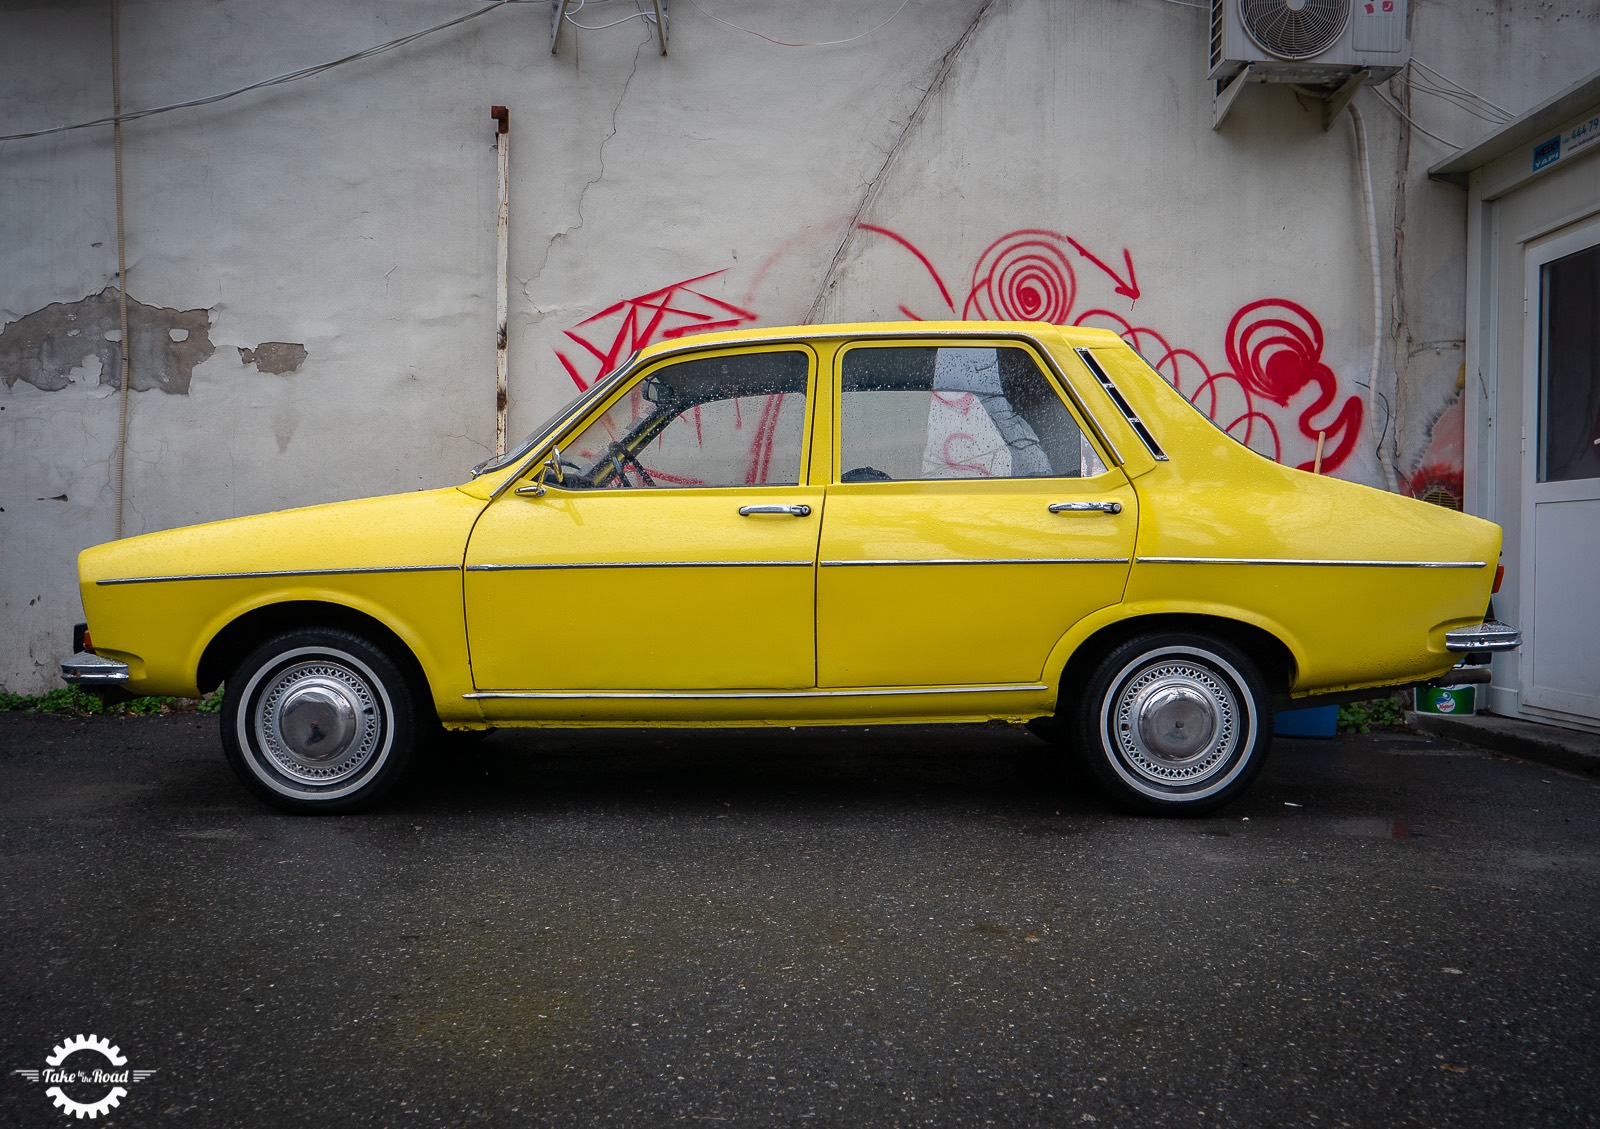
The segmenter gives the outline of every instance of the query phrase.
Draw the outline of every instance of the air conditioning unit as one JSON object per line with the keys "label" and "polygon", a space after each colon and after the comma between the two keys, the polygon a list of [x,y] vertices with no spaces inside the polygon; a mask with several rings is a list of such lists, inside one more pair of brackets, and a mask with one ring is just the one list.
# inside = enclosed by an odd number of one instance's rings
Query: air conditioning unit
{"label": "air conditioning unit", "polygon": [[1410,45],[1406,32],[1406,0],[1211,0],[1210,78],[1224,83],[1248,70],[1251,81],[1339,86],[1358,71],[1369,71],[1368,81],[1384,81],[1410,62]]}
{"label": "air conditioning unit", "polygon": [[1325,129],[1364,82],[1386,80],[1411,61],[1406,25],[1406,0],[1211,0],[1209,79],[1214,80],[1213,129],[1219,126],[1246,83],[1282,83],[1319,88],[1326,92],[1324,123]]}

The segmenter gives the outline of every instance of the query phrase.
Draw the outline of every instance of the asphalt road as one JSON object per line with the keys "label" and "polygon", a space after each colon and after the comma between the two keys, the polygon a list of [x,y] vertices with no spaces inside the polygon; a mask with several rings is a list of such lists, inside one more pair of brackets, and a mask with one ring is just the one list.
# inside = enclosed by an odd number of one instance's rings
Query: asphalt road
{"label": "asphalt road", "polygon": [[[275,814],[247,796],[223,764],[212,717],[70,719],[0,715],[0,1125],[82,1125],[18,1070],[42,1070],[58,1044],[64,1066],[153,1071],[94,1123],[107,1126],[754,1125],[1570,1126],[1600,1124],[1600,783],[1429,738],[1385,734],[1338,742],[1282,741],[1252,794],[1215,817],[1170,822],[1124,816],[1056,776],[1051,748],[1023,732],[999,729],[498,734],[471,753],[431,763],[408,793],[373,815],[314,819]],[[115,1043],[125,1066],[67,1040],[82,1033]],[[75,1080],[59,1092],[87,1105],[113,1089]]]}

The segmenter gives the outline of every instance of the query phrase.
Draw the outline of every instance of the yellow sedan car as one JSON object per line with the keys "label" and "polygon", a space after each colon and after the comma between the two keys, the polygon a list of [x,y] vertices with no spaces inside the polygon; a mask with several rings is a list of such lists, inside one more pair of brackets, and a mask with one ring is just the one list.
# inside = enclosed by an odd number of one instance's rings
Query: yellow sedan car
{"label": "yellow sedan car", "polygon": [[1050,719],[1111,795],[1144,812],[1206,812],[1236,797],[1262,769],[1277,707],[1360,697],[1434,678],[1518,643],[1516,630],[1486,619],[1502,534],[1493,523],[1272,463],[1221,433],[1112,332],[1037,324],[896,323],[743,330],[653,345],[567,406],[512,453],[485,463],[461,486],[306,508],[139,536],[85,550],[78,563],[88,637],[62,670],[67,681],[139,694],[197,695],[224,684],[222,739],[230,762],[251,791],[285,810],[343,812],[371,804],[401,778],[419,745],[437,731],[524,726],[836,725]]}

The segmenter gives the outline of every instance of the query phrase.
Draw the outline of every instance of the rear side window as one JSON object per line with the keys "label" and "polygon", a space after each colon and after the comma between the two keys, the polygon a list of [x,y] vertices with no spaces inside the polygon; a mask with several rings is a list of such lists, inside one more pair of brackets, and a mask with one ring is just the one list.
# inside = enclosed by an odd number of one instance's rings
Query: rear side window
{"label": "rear side window", "polygon": [[995,478],[1088,477],[1104,472],[1104,465],[1052,383],[1029,354],[1020,348],[975,346],[856,347],[845,354],[841,369],[840,445],[842,482]]}

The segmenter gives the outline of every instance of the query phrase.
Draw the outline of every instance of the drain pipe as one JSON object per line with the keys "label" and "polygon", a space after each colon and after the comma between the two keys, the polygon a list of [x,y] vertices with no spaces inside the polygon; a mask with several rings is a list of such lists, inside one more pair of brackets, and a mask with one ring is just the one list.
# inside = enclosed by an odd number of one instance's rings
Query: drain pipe
{"label": "drain pipe", "polygon": [[490,115],[497,123],[496,139],[498,166],[497,257],[496,298],[496,456],[504,456],[507,447],[508,361],[508,225],[509,211],[508,186],[509,111],[506,106],[492,106]]}
{"label": "drain pipe", "polygon": [[121,539],[124,534],[126,456],[131,384],[129,305],[125,240],[121,95],[120,80],[120,0],[110,0],[113,101],[113,134],[116,234],[118,265],[117,273],[119,296],[119,412],[114,464],[114,538]]}
{"label": "drain pipe", "polygon": [[[1370,431],[1375,434],[1376,454],[1388,491],[1398,492],[1399,487],[1392,457],[1386,457],[1384,440],[1388,425],[1380,428],[1377,415],[1378,383],[1381,364],[1383,329],[1383,286],[1378,231],[1366,132],[1360,111],[1352,100],[1348,107],[1354,131],[1359,162],[1372,275],[1373,333],[1367,388],[1367,411]],[[1390,414],[1389,423],[1398,428],[1398,422]]]}

